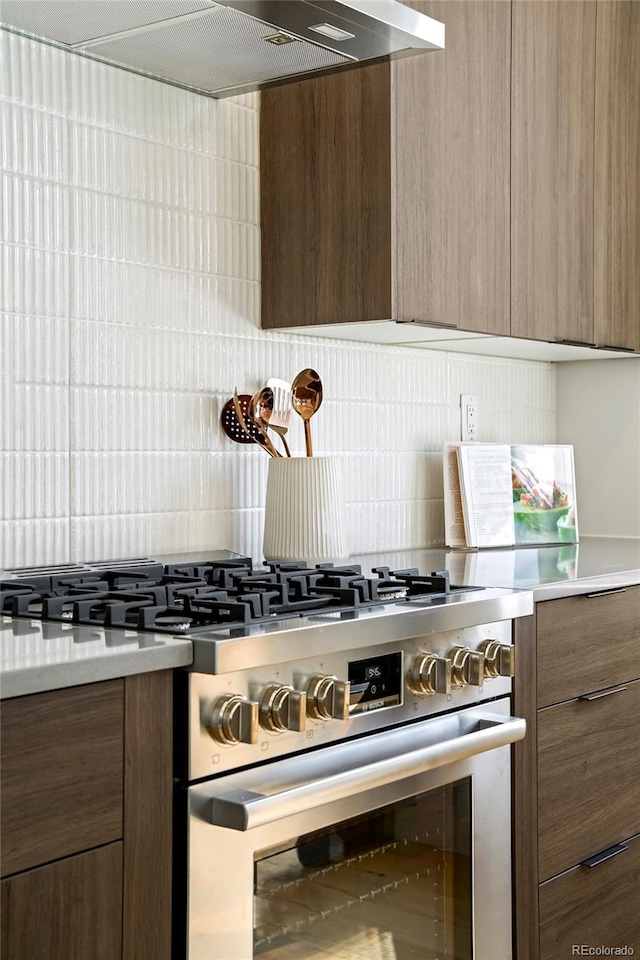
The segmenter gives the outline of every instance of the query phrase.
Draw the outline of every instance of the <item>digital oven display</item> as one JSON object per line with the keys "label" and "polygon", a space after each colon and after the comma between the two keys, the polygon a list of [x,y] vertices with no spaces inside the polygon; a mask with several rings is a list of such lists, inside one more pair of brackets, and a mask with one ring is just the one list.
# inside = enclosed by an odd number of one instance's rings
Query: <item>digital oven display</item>
{"label": "digital oven display", "polygon": [[348,678],[351,684],[349,714],[354,715],[401,704],[402,680],[402,653],[397,653],[348,663]]}

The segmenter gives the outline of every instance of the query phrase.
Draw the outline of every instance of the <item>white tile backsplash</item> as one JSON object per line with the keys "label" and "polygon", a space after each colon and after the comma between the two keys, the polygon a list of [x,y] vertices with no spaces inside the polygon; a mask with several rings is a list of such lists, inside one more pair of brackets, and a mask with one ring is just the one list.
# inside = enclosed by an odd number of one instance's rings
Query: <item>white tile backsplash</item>
{"label": "white tile backsplash", "polygon": [[0,470],[3,478],[2,497],[2,517],[11,520],[21,520],[69,518],[69,453],[42,453],[38,452],[22,453],[13,452],[0,454]]}
{"label": "white tile backsplash", "polygon": [[68,224],[65,187],[61,184],[7,174],[3,174],[0,201],[3,240],[9,243],[35,248],[64,251],[68,245]]}
{"label": "white tile backsplash", "polygon": [[44,317],[57,317],[66,321],[68,317],[69,302],[68,289],[68,254],[11,245],[3,240],[0,264],[0,302],[2,310],[8,314],[28,315]]}
{"label": "white tile backsplash", "polygon": [[67,90],[67,75],[69,67],[66,54],[61,50],[45,44],[38,44],[18,35],[1,30],[0,37],[0,97],[4,100],[22,104],[66,117],[68,109]]}
{"label": "white tile backsplash", "polygon": [[59,318],[13,315],[8,314],[0,318],[2,326],[2,371],[7,383],[24,383],[69,385],[69,332],[67,320]]}
{"label": "white tile backsplash", "polygon": [[[443,543],[441,446],[459,436],[459,393],[478,394],[480,440],[551,442],[555,441],[555,371],[552,364],[478,357],[410,348],[320,339],[260,330],[260,283],[258,94],[217,101],[199,96],[0,31],[0,114],[2,193],[1,319],[0,566],[226,547],[260,556],[268,456],[257,447],[234,445],[219,428],[220,411],[234,389],[251,394],[269,376],[290,378],[304,366],[317,367],[325,387],[325,402],[312,424],[315,450],[342,458],[350,545],[361,553]],[[302,423],[295,417],[288,434],[293,449],[303,450]]]}
{"label": "white tile backsplash", "polygon": [[2,169],[22,176],[35,177],[51,182],[65,182],[67,165],[66,146],[66,123],[63,117],[53,115],[11,104],[6,102],[0,115],[0,160]]}
{"label": "white tile backsplash", "polygon": [[0,527],[0,553],[5,567],[22,566],[30,566],[61,562],[70,555],[70,518],[50,520],[43,519],[35,520],[2,520]]}
{"label": "white tile backsplash", "polygon": [[190,154],[185,150],[122,134],[106,129],[85,124],[70,124],[70,181],[73,185],[105,194],[185,209],[190,205],[189,199],[192,192],[190,166]]}
{"label": "white tile backsplash", "polygon": [[[49,384],[26,384],[9,381],[3,391],[3,428],[0,449],[9,452],[69,452],[69,387]],[[3,488],[6,480],[3,475],[2,484]]]}

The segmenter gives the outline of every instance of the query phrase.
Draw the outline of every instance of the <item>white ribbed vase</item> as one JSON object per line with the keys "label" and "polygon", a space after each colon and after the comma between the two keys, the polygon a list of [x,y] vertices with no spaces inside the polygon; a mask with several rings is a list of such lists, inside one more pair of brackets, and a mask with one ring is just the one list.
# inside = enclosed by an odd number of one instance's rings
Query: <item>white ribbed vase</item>
{"label": "white ribbed vase", "polygon": [[331,457],[294,457],[271,459],[269,463],[266,497],[263,551],[266,559],[294,560],[311,560],[347,557],[341,464]]}

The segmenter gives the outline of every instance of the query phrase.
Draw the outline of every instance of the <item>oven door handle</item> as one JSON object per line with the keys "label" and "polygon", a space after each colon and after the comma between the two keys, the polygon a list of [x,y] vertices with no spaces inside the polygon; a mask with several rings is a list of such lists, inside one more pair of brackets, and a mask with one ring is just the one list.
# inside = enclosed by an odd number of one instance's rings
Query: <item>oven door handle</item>
{"label": "oven door handle", "polygon": [[234,785],[211,799],[210,821],[213,825],[246,831],[305,812],[311,809],[435,769],[520,740],[526,735],[526,720],[495,714],[480,709],[472,709],[444,718],[439,718],[332,747],[321,752],[274,765],[263,785],[249,774],[243,789],[241,774],[234,778]]}

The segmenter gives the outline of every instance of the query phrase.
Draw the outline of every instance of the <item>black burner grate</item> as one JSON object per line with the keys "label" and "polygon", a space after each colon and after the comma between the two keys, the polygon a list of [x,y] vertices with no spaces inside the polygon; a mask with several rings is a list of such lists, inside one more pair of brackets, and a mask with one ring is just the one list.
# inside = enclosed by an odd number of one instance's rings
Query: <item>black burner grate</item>
{"label": "black burner grate", "polygon": [[248,625],[274,619],[300,616],[330,609],[351,610],[389,603],[407,602],[430,596],[442,596],[454,591],[480,589],[468,587],[451,587],[447,570],[423,575],[416,569],[393,570],[385,566],[377,566],[366,576],[359,564],[347,565],[270,562],[264,567],[255,568],[250,558],[240,557],[233,560],[189,561],[164,565],[153,561],[96,564],[94,568],[56,573],[22,571],[18,578],[0,582],[0,612],[16,617],[34,618],[174,634],[190,634],[222,624]]}

